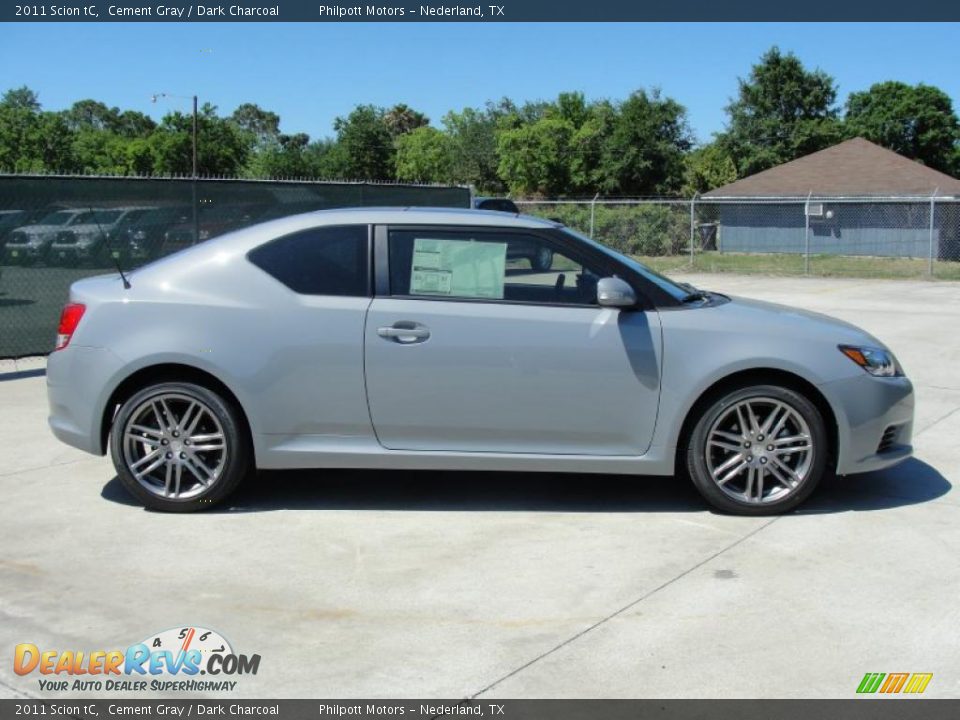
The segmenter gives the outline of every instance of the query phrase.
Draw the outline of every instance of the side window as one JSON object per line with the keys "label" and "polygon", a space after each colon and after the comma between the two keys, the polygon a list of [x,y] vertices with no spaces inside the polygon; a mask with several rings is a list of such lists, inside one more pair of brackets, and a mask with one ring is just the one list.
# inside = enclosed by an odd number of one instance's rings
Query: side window
{"label": "side window", "polygon": [[461,299],[482,299],[532,303],[589,305],[596,304],[596,288],[600,273],[580,260],[557,250],[540,237],[516,232],[488,232],[450,231],[439,228],[435,230],[392,230],[389,239],[391,295]]}
{"label": "side window", "polygon": [[248,255],[249,261],[299,294],[346,296],[367,296],[369,291],[368,248],[368,227],[364,225],[315,228],[284,236],[252,250]]}

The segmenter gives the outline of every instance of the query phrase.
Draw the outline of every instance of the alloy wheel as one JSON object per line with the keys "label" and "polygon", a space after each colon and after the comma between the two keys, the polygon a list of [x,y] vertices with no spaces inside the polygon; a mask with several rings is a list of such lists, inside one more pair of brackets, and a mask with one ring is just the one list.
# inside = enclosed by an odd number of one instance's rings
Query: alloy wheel
{"label": "alloy wheel", "polygon": [[763,504],[779,501],[794,493],[804,483],[812,469],[815,450],[809,425],[796,408],[781,400],[768,397],[756,397],[742,400],[724,409],[708,431],[704,451],[707,468],[714,483],[728,496],[740,502]]}
{"label": "alloy wheel", "polygon": [[212,409],[205,403],[194,397],[179,393],[164,393],[146,399],[135,408],[123,429],[123,460],[131,474],[142,487],[158,497],[176,500],[187,500],[205,492],[219,480],[227,461],[228,449],[223,426]]}

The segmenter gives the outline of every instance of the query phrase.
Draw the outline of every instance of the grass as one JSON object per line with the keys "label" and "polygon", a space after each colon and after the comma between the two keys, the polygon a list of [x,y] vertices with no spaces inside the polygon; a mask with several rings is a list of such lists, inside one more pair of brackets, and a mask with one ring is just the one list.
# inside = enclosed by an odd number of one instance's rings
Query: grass
{"label": "grass", "polygon": [[[694,256],[692,265],[687,255],[663,257],[637,256],[639,261],[662,273],[693,272],[715,272],[785,276],[804,275],[804,259],[802,255],[788,254],[751,254],[704,252]],[[863,278],[872,279],[927,279],[928,263],[926,259],[868,257],[817,255],[810,258],[809,271],[810,276]],[[933,279],[960,280],[960,262],[935,261]]]}

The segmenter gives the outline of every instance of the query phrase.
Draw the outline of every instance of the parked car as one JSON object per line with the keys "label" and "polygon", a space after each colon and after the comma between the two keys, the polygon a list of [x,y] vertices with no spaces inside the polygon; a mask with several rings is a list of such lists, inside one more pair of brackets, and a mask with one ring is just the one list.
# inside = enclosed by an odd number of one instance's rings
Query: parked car
{"label": "parked car", "polygon": [[197,217],[198,233],[194,232],[192,216],[187,218],[181,223],[170,228],[165,232],[162,253],[166,255],[196,244],[195,235],[201,242],[243,226],[251,224],[263,210],[263,208],[250,205],[217,205],[202,208]]}
{"label": "parked car", "polygon": [[121,263],[140,264],[154,260],[161,255],[165,233],[173,226],[181,225],[190,221],[192,210],[188,207],[178,206],[151,209],[132,222],[118,238],[117,247],[113,249]]}
{"label": "parked car", "polygon": [[49,256],[54,263],[64,266],[73,266],[86,262],[102,265],[112,264],[112,252],[120,253],[119,244],[114,248],[114,243],[120,240],[129,226],[154,207],[120,207],[120,208],[92,210],[89,215],[75,222],[68,228],[58,232],[50,248]]}
{"label": "parked car", "polygon": [[[863,330],[823,315],[682,286],[550,220],[475,211],[360,208],[318,212],[270,221],[190,248],[132,272],[128,284],[111,275],[74,282],[47,368],[51,428],[58,439],[101,456],[109,449],[121,483],[144,505],[165,511],[206,509],[225,499],[254,468],[385,468],[689,475],[707,502],[722,511],[749,515],[787,512],[805,500],[826,473],[855,474],[891,466],[912,455],[913,390],[892,352]],[[561,261],[552,273],[506,271],[512,244],[548,247]]]}
{"label": "parked car", "polygon": [[9,233],[3,252],[5,261],[9,264],[33,264],[47,260],[50,248],[56,237],[58,232],[79,223],[92,214],[89,210],[68,209],[49,212],[33,223],[19,227]]}
{"label": "parked car", "polygon": [[[550,270],[553,262],[553,252],[548,248],[517,243],[509,249],[510,253],[508,259],[517,261],[526,260],[532,269],[542,272]],[[474,197],[472,206],[476,209],[519,214],[519,210],[516,204],[511,200],[506,198],[484,197]]]}
{"label": "parked car", "polygon": [[47,213],[43,211],[13,210],[0,210],[0,252],[4,248],[9,233],[16,229],[35,221]]}

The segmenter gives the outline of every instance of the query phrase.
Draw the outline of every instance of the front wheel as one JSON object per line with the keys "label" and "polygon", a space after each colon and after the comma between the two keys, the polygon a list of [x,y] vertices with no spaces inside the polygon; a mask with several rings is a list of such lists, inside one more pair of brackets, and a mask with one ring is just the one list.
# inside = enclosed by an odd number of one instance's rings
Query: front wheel
{"label": "front wheel", "polygon": [[828,451],[827,435],[822,414],[806,397],[791,389],[773,385],[758,385],[730,391],[714,400],[701,414],[686,448],[686,467],[697,489],[712,506],[724,512],[742,515],[767,515],[784,513],[798,506],[811,494],[825,473]]}
{"label": "front wheel", "polygon": [[115,419],[111,432],[111,456],[120,480],[128,491],[148,508],[170,512],[190,512],[211,507],[226,498],[250,471],[250,452],[238,410],[218,394],[204,387],[190,383],[166,382],[144,388],[123,403]]}

